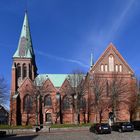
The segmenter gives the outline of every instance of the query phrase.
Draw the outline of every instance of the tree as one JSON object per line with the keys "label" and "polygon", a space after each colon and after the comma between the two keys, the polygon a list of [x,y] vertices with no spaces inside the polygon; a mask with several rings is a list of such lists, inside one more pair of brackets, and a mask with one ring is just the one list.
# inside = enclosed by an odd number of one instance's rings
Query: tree
{"label": "tree", "polygon": [[[103,112],[107,109],[108,105],[108,103],[104,97],[105,96],[104,92],[105,94],[106,84],[106,79],[104,79],[98,75],[96,74],[92,74],[94,75],[90,75],[90,81],[91,95],[92,95],[90,99],[90,106],[92,106],[94,108],[95,112],[95,123],[97,122],[101,123],[102,121],[102,116]],[[98,119],[99,117],[99,121]]]}
{"label": "tree", "polygon": [[5,79],[2,77],[0,77],[0,104],[5,105],[7,101],[8,97],[8,89]]}
{"label": "tree", "polygon": [[80,70],[75,70],[72,72],[73,73],[69,75],[69,81],[71,85],[73,93],[71,93],[71,95],[73,98],[74,102],[72,101],[75,111],[75,121],[76,125],[78,123],[80,123],[80,108],[81,108],[80,104],[82,99],[84,95],[84,91],[83,93],[84,89],[83,83],[84,81],[84,73]]}
{"label": "tree", "polygon": [[112,107],[112,112],[113,124],[116,121],[117,115],[116,113],[118,108],[118,104],[121,102],[126,102],[127,99],[123,97],[127,97],[127,93],[130,93],[130,85],[129,81],[126,81],[122,76],[117,74],[113,74],[111,78],[108,82],[108,86],[109,86],[108,90],[110,91],[108,91],[110,98],[110,104]]}
{"label": "tree", "polygon": [[133,121],[133,117],[135,113],[136,112],[138,107],[139,107],[140,92],[140,82],[138,78],[134,78],[136,79],[131,83],[131,93],[129,95],[127,100],[126,101],[127,105],[128,103],[128,109],[130,116],[130,121]]}

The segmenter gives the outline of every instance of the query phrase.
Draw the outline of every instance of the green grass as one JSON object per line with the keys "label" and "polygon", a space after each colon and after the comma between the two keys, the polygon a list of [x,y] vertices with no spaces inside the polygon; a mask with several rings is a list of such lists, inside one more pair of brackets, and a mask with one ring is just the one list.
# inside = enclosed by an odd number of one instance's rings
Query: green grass
{"label": "green grass", "polygon": [[33,127],[29,125],[27,126],[16,126],[4,125],[0,125],[0,129],[31,129]]}
{"label": "green grass", "polygon": [[[93,125],[90,123],[86,123],[88,124],[76,124],[78,125],[74,124],[53,124],[52,123],[51,128],[63,128],[76,127],[74,128],[79,127],[84,127]],[[0,125],[0,129],[30,129],[33,127],[29,125],[27,126],[16,126],[4,125]]]}
{"label": "green grass", "polygon": [[82,127],[91,126],[91,123],[86,123],[88,124],[76,124],[78,125],[74,124],[53,124],[52,123],[51,128],[63,128],[76,127]]}

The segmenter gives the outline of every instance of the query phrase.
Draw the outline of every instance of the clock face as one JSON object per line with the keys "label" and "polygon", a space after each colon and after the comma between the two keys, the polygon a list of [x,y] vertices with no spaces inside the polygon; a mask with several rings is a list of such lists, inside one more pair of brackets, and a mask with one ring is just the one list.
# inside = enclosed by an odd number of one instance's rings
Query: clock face
{"label": "clock face", "polygon": [[21,84],[21,77],[19,77],[18,80],[18,86],[22,85]]}
{"label": "clock face", "polygon": [[25,49],[26,45],[26,38],[24,37],[21,38],[19,49],[20,47],[19,54],[21,56],[25,56],[26,47]]}

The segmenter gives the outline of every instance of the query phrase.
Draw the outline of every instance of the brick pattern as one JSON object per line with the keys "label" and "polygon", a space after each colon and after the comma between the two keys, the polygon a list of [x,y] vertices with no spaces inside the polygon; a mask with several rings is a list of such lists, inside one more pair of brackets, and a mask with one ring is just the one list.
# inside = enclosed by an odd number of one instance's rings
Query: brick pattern
{"label": "brick pattern", "polygon": [[[73,105],[72,106],[73,100],[71,96],[70,103],[70,109],[64,111],[62,104],[65,97],[70,95],[73,92],[70,84],[68,80],[65,80],[61,87],[59,88],[54,87],[54,86],[50,80],[46,80],[42,87],[35,87],[33,82],[35,75],[35,68],[31,60],[27,60],[18,58],[18,59],[14,60],[14,64],[20,63],[22,65],[26,60],[26,64],[30,64],[32,68],[32,78],[27,75],[27,78],[23,79],[19,87],[17,86],[16,71],[16,65],[12,70],[11,94],[10,107],[10,120],[9,120],[11,125],[16,125],[20,124],[25,125],[29,124],[33,125],[40,124],[46,125],[46,113],[51,113],[51,117],[52,123],[60,123],[60,113],[63,119],[63,123],[75,123],[75,109]],[[113,74],[117,71],[111,72],[109,70],[109,61],[108,59],[111,54],[114,60],[114,71],[116,65],[122,65],[122,71],[116,74],[124,80],[124,81],[128,83],[129,87],[129,92],[122,92],[119,98],[119,103],[117,104],[116,117],[116,121],[129,121],[130,117],[129,109],[129,105],[128,103],[130,98],[133,98],[135,92],[134,91],[133,86],[135,82],[135,78],[133,76],[134,73],[125,61],[120,54],[112,44],[110,44],[103,54],[96,63],[87,74],[83,85],[85,89],[85,94],[84,98],[86,99],[86,110],[80,110],[80,123],[91,121],[89,122],[95,122],[95,117],[99,122],[99,114],[96,113],[95,105],[90,103],[95,100],[95,96],[91,88],[89,83],[91,82],[90,76],[97,75],[103,80],[105,79],[111,82],[113,78]],[[24,97],[28,94],[33,98],[32,107],[33,105],[32,112],[28,113],[24,110]],[[108,105],[108,107],[104,106],[102,117],[102,122],[108,122],[109,114],[112,110],[112,106]],[[51,96],[52,106],[44,106],[44,99],[47,94]],[[61,98],[61,114],[60,111],[60,104],[56,98],[56,93],[60,92]],[[108,103],[110,98],[107,96],[107,91],[104,91],[103,96],[104,100]],[[13,99],[13,95],[18,91],[18,98]],[[103,72],[101,69],[101,65],[104,65]],[[104,67],[107,65],[107,68]]]}

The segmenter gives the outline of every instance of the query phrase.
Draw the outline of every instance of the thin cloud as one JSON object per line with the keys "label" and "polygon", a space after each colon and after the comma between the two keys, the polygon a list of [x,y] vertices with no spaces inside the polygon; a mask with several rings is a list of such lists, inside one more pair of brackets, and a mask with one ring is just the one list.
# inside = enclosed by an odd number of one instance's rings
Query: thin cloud
{"label": "thin cloud", "polygon": [[36,51],[39,55],[47,57],[53,59],[57,60],[62,61],[73,63],[77,64],[83,67],[89,68],[89,65],[87,65],[82,62],[78,60],[70,59],[62,57],[60,57],[53,55],[45,53],[40,51]]}
{"label": "thin cloud", "polygon": [[127,18],[131,18],[132,17],[128,15],[129,11],[131,10],[133,5],[135,1],[136,0],[131,0],[126,3],[128,4],[125,4],[125,8],[124,6],[123,11],[120,11],[120,14],[117,19],[115,16],[116,20],[114,20],[113,24],[109,31],[108,36],[109,38],[113,38],[116,34],[119,29],[119,27],[120,29],[122,25],[123,27],[123,25],[127,20]]}
{"label": "thin cloud", "polygon": [[[87,36],[84,36],[84,38],[87,38],[85,42],[82,42],[83,45],[84,43],[82,50],[83,48],[83,52],[84,52],[88,49],[84,47],[89,45],[92,51],[93,47],[96,53],[95,54],[96,57],[99,57],[100,53],[105,49],[110,42],[114,42],[115,39],[116,41],[117,35],[121,33],[125,27],[124,25],[125,25],[128,20],[132,20],[131,19],[135,13],[134,7],[136,0],[129,0],[122,6],[122,9],[119,9],[118,7],[117,15],[115,16],[114,17],[112,12],[111,17],[109,17],[111,20],[108,25],[107,23],[99,29],[93,28],[90,33],[89,32]],[[110,24],[111,23],[113,24]],[[80,49],[81,51],[81,48]]]}

